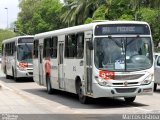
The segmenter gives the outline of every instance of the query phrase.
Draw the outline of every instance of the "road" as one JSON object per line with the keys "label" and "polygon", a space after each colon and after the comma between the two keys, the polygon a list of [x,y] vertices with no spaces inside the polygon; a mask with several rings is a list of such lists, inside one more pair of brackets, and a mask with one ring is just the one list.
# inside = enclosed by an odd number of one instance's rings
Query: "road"
{"label": "road", "polygon": [[[0,93],[1,98],[0,99],[0,113],[7,113],[28,114],[57,114],[55,115],[61,114],[61,117],[67,119],[64,115],[69,114],[67,115],[75,114],[74,118],[78,119],[77,118],[77,114],[80,120],[83,115],[89,116],[87,117],[87,119],[91,119],[93,118],[88,118],[89,117],[95,117],[101,115],[106,115],[110,116],[114,114],[125,114],[156,113],[160,114],[160,88],[159,86],[157,92],[154,92],[154,94],[149,96],[137,96],[135,102],[129,105],[126,104],[123,99],[113,99],[109,98],[93,99],[92,100],[89,104],[85,105],[80,103],[76,95],[64,92],[59,91],[55,94],[49,96],[46,92],[46,88],[38,85],[34,82],[31,80],[24,80],[17,82],[11,79],[6,79],[3,73],[1,71],[0,73],[0,83],[2,86]],[[102,120],[105,117],[101,117]],[[98,118],[94,118],[95,119],[99,119],[100,117]],[[70,116],[67,118],[70,119]]]}

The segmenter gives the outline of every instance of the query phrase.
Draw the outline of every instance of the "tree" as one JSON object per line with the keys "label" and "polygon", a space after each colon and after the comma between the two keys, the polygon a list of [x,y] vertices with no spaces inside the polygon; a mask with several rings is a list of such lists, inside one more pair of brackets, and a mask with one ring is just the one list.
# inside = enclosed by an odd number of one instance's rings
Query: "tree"
{"label": "tree", "polygon": [[0,53],[1,51],[2,41],[9,38],[15,37],[17,35],[15,33],[9,30],[0,29]]}
{"label": "tree", "polygon": [[60,19],[61,13],[60,13],[62,6],[62,2],[61,4],[59,0],[21,0],[19,6],[21,9],[21,11],[18,16],[18,20],[16,22],[16,28],[20,30],[22,32],[28,34],[34,34],[51,30],[53,30],[61,28],[64,26],[61,21]]}
{"label": "tree", "polygon": [[[107,8],[110,4],[112,0],[75,0],[73,1],[65,2],[65,4],[63,8],[64,9],[66,10],[63,15],[62,17],[64,22],[69,24],[70,26],[82,24],[89,18],[94,19],[96,19],[96,16],[100,17],[98,16],[100,15],[98,11],[103,11],[103,13],[104,11],[103,17],[105,16],[104,14],[107,14],[108,12],[108,8]],[[95,10],[97,12],[94,14]],[[92,18],[93,16],[94,15],[94,18]]]}
{"label": "tree", "polygon": [[160,0],[129,0],[131,1],[125,0],[64,0],[64,1],[63,5],[59,0],[21,0],[20,5],[21,11],[19,14],[18,19],[16,22],[16,27],[23,32],[29,34],[36,34],[36,33],[48,31],[57,29],[68,26],[80,25],[85,23],[89,23],[95,20],[140,20],[147,21],[151,26],[152,34],[155,42],[160,41],[160,26],[157,21],[160,21],[160,8]]}

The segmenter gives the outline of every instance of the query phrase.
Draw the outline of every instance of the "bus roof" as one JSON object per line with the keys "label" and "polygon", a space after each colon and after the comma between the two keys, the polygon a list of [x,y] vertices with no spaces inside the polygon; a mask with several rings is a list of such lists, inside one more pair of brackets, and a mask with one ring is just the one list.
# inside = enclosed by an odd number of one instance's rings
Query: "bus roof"
{"label": "bus roof", "polygon": [[86,31],[92,30],[96,25],[103,24],[145,24],[149,25],[148,24],[147,22],[139,21],[109,21],[105,20],[107,21],[102,21],[102,22],[100,21],[87,24],[76,26],[65,28],[57,30],[50,31],[48,32],[40,33],[35,35],[35,39],[45,38],[47,37],[60,35],[65,34],[70,34],[74,32],[75,33],[81,32],[85,30]]}
{"label": "bus roof", "polygon": [[16,40],[20,38],[23,38],[34,37],[33,35],[28,35],[24,36],[18,36],[11,38],[3,40],[2,44],[5,43],[11,42]]}

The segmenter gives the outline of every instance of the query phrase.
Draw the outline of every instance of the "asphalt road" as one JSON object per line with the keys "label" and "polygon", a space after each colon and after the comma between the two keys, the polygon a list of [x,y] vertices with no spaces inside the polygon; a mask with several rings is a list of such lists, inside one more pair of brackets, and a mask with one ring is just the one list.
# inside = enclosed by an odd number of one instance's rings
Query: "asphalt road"
{"label": "asphalt road", "polygon": [[[27,79],[16,82],[14,80],[10,79],[6,79],[3,73],[1,71],[0,74],[0,84],[2,84],[7,90],[11,91],[11,93],[18,97],[25,102],[20,103],[22,104],[26,104],[22,106],[24,110],[13,109],[15,110],[11,113],[24,114],[44,114],[46,117],[53,118],[52,114],[56,115],[54,119],[74,119],[78,120],[79,119],[96,120],[110,118],[116,119],[118,117],[117,116],[113,114],[118,114],[120,118],[117,119],[122,119],[122,115],[127,114],[144,114],[148,113],[148,114],[152,113],[160,114],[160,87],[158,87],[158,90],[153,95],[145,96],[137,96],[135,102],[129,105],[125,103],[123,99],[116,99],[106,98],[96,99],[92,99],[89,104],[85,105],[80,103],[76,95],[65,92],[58,91],[57,93],[52,95],[48,95],[46,92],[46,88],[38,85],[34,82],[31,80]],[[34,115],[33,119],[34,118],[40,118]],[[10,106],[9,105],[13,106],[12,103],[6,105]],[[42,118],[45,116],[41,116],[43,117],[39,117]],[[1,109],[0,107],[0,111],[1,113]],[[16,96],[15,99],[17,99]],[[10,113],[10,111],[7,112]]]}

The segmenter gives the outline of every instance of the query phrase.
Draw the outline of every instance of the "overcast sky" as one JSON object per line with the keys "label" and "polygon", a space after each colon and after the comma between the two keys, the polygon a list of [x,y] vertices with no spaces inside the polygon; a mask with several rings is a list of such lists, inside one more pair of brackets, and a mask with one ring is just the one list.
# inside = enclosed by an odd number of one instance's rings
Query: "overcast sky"
{"label": "overcast sky", "polygon": [[[8,8],[8,25],[10,28],[10,24],[14,22],[15,20],[16,22],[17,16],[19,12],[20,11],[18,6],[19,4],[19,0],[0,0],[0,28],[4,28],[3,29],[7,28],[7,9],[4,8]],[[62,1],[64,0],[59,0]]]}
{"label": "overcast sky", "polygon": [[8,26],[10,26],[10,24],[14,22],[15,20],[16,22],[18,11],[19,13],[19,8],[18,7],[19,1],[17,0],[0,0],[0,28],[4,28],[3,29],[7,28],[7,9],[4,8],[8,8]]}

